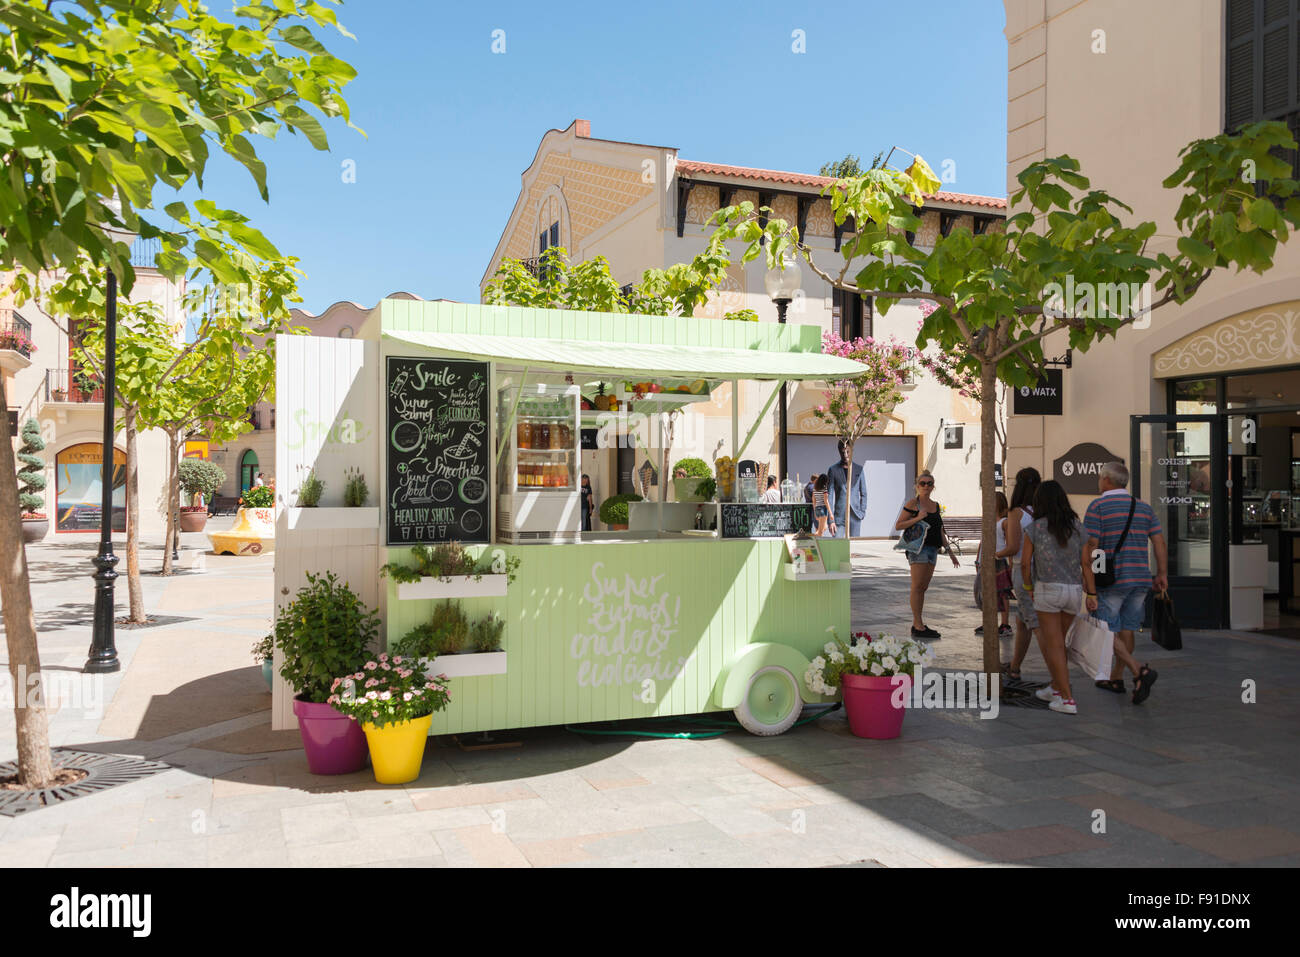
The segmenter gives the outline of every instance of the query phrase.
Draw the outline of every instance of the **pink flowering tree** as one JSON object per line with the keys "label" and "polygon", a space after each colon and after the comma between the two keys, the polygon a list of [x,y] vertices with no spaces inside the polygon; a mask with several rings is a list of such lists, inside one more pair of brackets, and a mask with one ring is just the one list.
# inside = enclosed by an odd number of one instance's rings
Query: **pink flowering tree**
{"label": "pink flowering tree", "polygon": [[862,365],[862,373],[854,378],[829,382],[824,403],[814,408],[813,413],[818,420],[829,425],[837,437],[845,442],[848,456],[847,479],[852,482],[853,446],[857,439],[873,430],[881,419],[888,414],[903,397],[901,389],[918,354],[917,350],[892,338],[887,341],[870,338],[844,339],[834,332],[825,332],[822,353],[852,360]]}

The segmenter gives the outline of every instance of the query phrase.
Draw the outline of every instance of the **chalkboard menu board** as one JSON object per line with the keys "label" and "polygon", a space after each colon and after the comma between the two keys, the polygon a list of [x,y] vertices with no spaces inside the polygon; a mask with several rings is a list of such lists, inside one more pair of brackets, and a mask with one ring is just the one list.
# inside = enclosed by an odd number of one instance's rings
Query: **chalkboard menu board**
{"label": "chalkboard menu board", "polygon": [[722,512],[721,529],[721,538],[780,538],[788,534],[802,532],[812,532],[812,504],[740,504],[724,503],[719,506]]}
{"label": "chalkboard menu board", "polygon": [[388,356],[387,362],[387,545],[403,545],[444,542],[487,543],[490,532],[491,447],[489,433],[488,364],[481,362]]}

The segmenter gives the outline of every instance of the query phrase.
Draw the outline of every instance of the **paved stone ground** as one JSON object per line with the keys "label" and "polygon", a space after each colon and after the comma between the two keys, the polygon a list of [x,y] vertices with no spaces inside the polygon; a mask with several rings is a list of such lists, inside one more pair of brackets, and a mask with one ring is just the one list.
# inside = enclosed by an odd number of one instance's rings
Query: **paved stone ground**
{"label": "paved stone ground", "polygon": [[[163,759],[173,770],[110,791],[12,819],[0,817],[0,865],[671,866],[829,865],[873,861],[889,866],[1030,864],[1048,866],[1300,864],[1300,769],[1295,737],[1300,647],[1281,639],[1217,632],[1187,634],[1185,651],[1167,654],[1142,636],[1141,647],[1162,676],[1145,706],[1088,687],[1080,688],[1078,716],[1005,707],[995,720],[981,720],[975,711],[917,710],[908,714],[901,739],[885,743],[855,739],[840,712],[767,740],[737,732],[699,741],[586,737],[558,728],[530,730],[519,749],[465,752],[442,740],[430,742],[420,780],[401,788],[376,785],[367,772],[336,779],[310,776],[294,732],[269,732],[269,695],[247,652],[270,620],[271,561],[206,557],[203,569],[169,579],[145,578],[150,609],[199,620],[118,634],[125,671],[105,679],[103,711],[65,705],[51,718],[55,744]],[[50,675],[76,675],[89,642],[90,579],[67,575],[70,568],[86,570],[93,546],[61,544],[31,548],[44,661]],[[907,634],[906,565],[882,543],[855,543],[854,626]],[[980,660],[969,568],[939,567],[926,617],[944,636],[935,647],[945,668],[974,668]],[[0,715],[0,761],[13,757],[13,726],[8,711]],[[1242,704],[1242,681],[1258,681],[1258,703]],[[1026,676],[1043,671],[1033,651]],[[1100,809],[1105,815],[1103,834],[1092,830]]]}

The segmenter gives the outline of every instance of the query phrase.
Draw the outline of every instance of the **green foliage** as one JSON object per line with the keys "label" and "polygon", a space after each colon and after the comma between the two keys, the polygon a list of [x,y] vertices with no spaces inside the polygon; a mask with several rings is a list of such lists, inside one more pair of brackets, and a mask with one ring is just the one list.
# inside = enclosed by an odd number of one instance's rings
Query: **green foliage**
{"label": "green foliage", "polygon": [[273,658],[275,637],[273,633],[268,635],[253,645],[252,653],[254,660],[259,663]]}
{"label": "green foliage", "polygon": [[478,560],[456,541],[433,546],[425,545],[413,546],[410,551],[414,559],[414,566],[387,563],[379,569],[381,577],[387,577],[397,583],[408,583],[417,582],[424,577],[438,578],[448,580],[455,576],[473,577],[478,582],[484,574],[507,574],[507,584],[513,583],[522,560],[517,557],[499,552],[495,558],[485,552]]}
{"label": "green foliage", "polygon": [[202,495],[205,502],[210,503],[212,497],[226,480],[226,474],[220,467],[204,458],[182,458],[178,465],[178,479],[183,490],[190,496]]}
{"label": "green foliage", "polygon": [[[860,165],[860,160],[857,155],[847,154],[842,159],[824,164],[819,171],[819,175],[839,179],[862,177],[864,172]],[[883,153],[877,153],[873,159],[869,169],[877,169],[881,167],[883,162]]]}
{"label": "green foliage", "polygon": [[599,520],[609,525],[628,525],[629,517],[628,502],[643,501],[642,496],[632,493],[612,495],[603,501],[599,509]]}
{"label": "green foliage", "polygon": [[299,507],[313,508],[318,506],[326,484],[323,480],[319,478],[313,469],[309,468],[295,493],[298,498]]}
{"label": "green foliage", "polygon": [[270,508],[274,506],[275,500],[275,488],[273,483],[261,486],[253,486],[243,492],[240,498],[240,504],[247,508]]}
{"label": "green foliage", "polygon": [[348,469],[345,473],[346,481],[344,493],[344,503],[346,507],[363,507],[368,499],[369,492],[365,477],[359,469]]}
{"label": "green foliage", "polygon": [[473,623],[471,630],[471,641],[475,650],[480,653],[498,652],[502,650],[502,641],[505,624],[505,620],[499,613],[494,611],[484,618],[478,619]]}
{"label": "green foliage", "polygon": [[695,493],[709,501],[713,500],[717,493],[717,483],[716,479],[711,475],[704,479],[696,486]]}
{"label": "green foliage", "polygon": [[23,515],[34,515],[43,514],[44,498],[38,493],[46,488],[45,467],[44,459],[35,453],[42,451],[46,447],[41,435],[39,422],[34,418],[28,418],[21,431],[22,442],[16,456],[20,466],[17,473],[17,480],[19,487],[19,503]]}
{"label": "green foliage", "polygon": [[712,469],[701,459],[697,457],[684,457],[676,462],[673,468],[674,477],[690,477],[707,478],[712,476]]}
{"label": "green foliage", "polygon": [[755,322],[760,321],[757,313],[754,309],[745,308],[724,314],[723,318],[727,320]]}
{"label": "green foliage", "polygon": [[333,682],[328,703],[342,713],[366,725],[378,728],[423,717],[445,708],[450,698],[445,681],[430,679],[417,662],[400,655],[391,658],[386,654],[380,654],[378,659],[366,662],[359,671],[339,677]]}
{"label": "green foliage", "polygon": [[464,649],[470,637],[471,625],[458,601],[442,601],[435,604],[432,618],[412,629],[398,641],[394,648],[396,654],[418,658],[434,658],[441,654],[455,654]]}
{"label": "green foliage", "polygon": [[331,692],[331,684],[337,676],[357,671],[366,660],[368,646],[378,635],[379,619],[375,611],[366,607],[357,595],[331,572],[318,575],[307,572],[308,584],[302,587],[291,602],[280,610],[275,623],[275,641],[285,658],[279,673],[305,701],[324,703]]}
{"label": "green foliage", "polygon": [[201,4],[134,0],[56,4],[41,0],[8,0],[0,6],[0,169],[0,271],[21,270],[15,281],[21,296],[31,295],[38,272],[72,267],[83,252],[95,265],[113,267],[126,294],[135,282],[127,245],[104,232],[110,225],[162,241],[156,265],[170,280],[183,277],[193,256],[208,263],[220,283],[242,283],[249,278],[239,259],[220,255],[218,247],[227,241],[254,258],[276,258],[275,248],[242,217],[205,200],[172,202],[164,209],[170,221],[151,215],[157,186],[169,195],[192,184],[202,190],[210,153],[217,152],[243,165],[266,200],[266,170],[249,137],[273,138],[282,127],[301,134],[318,150],[329,149],[321,119],[349,117],[342,91],[356,71],[326,50],[311,27],[331,27],[350,37],[338,23],[333,0],[246,0],[225,20]]}

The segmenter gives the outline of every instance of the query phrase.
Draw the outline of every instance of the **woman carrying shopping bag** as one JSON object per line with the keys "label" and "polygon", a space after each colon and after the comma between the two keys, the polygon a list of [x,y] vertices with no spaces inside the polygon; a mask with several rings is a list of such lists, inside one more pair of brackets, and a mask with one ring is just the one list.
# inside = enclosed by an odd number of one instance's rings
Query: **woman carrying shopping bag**
{"label": "woman carrying shopping bag", "polygon": [[1050,709],[1065,714],[1077,714],[1077,707],[1070,688],[1065,638],[1075,618],[1084,609],[1081,561],[1083,538],[1081,526],[1062,486],[1051,479],[1040,484],[1033,503],[1034,521],[1026,531],[1024,551],[1021,567],[1023,587],[1031,595],[1039,626],[1039,646],[1051,677],[1051,684],[1035,692],[1036,697],[1049,702]]}

